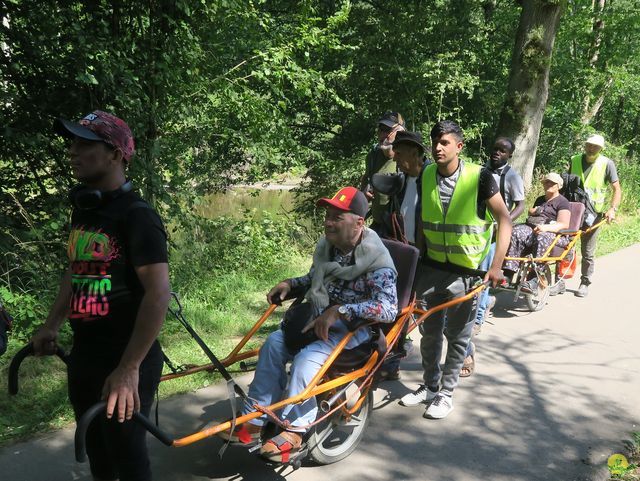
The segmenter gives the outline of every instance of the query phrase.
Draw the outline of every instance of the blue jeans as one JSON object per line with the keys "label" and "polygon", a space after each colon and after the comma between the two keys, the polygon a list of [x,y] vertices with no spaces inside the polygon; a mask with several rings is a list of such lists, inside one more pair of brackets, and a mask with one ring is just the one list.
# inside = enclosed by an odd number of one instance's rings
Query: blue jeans
{"label": "blue jeans", "polygon": [[[281,329],[271,333],[260,350],[254,379],[250,385],[248,395],[252,403],[256,403],[262,406],[268,406],[283,399],[283,393],[287,398],[297,395],[302,392],[321,368],[335,347],[348,332],[347,326],[339,320],[330,330],[328,341],[316,341],[306,346],[294,355],[289,351],[284,342],[284,335]],[[305,426],[313,422],[317,415],[317,405],[315,397],[312,397],[299,404],[290,404],[283,409],[281,418],[290,422],[293,427],[292,431],[305,431]],[[357,330],[345,349],[352,349],[367,341],[370,336],[370,329],[366,327]],[[287,386],[286,362],[292,361],[291,368],[291,377]],[[250,422],[261,427],[266,421],[266,415]],[[253,412],[253,408],[245,403],[242,413],[247,414]]]}
{"label": "blue jeans", "polygon": [[[480,294],[478,300],[477,315],[476,313],[475,324],[482,325],[485,319],[485,314],[489,301],[489,288],[485,288]],[[478,270],[486,271],[489,269],[493,261],[495,254],[496,243],[492,243],[486,256],[481,263]],[[474,345],[471,340],[468,345],[465,357],[469,356],[473,353]]]}
{"label": "blue jeans", "polygon": [[[485,316],[485,312],[489,302],[489,289],[485,288],[479,296],[477,313],[475,323],[481,325],[483,324]],[[486,271],[489,269],[493,261],[495,255],[496,243],[492,243],[488,252],[486,256],[479,266],[479,270]]]}

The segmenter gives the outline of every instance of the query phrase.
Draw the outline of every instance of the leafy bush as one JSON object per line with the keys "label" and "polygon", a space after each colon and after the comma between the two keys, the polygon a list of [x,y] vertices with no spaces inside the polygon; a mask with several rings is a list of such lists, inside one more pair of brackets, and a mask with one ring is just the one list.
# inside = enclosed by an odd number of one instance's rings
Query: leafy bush
{"label": "leafy bush", "polygon": [[17,202],[22,225],[3,225],[0,221],[0,246],[2,254],[0,258],[0,298],[15,320],[13,335],[28,338],[36,327],[42,322],[57,291],[58,284],[65,264],[65,251],[63,239],[67,230],[63,229],[65,210],[54,207],[50,210],[56,214],[39,211],[30,214]]}
{"label": "leafy bush", "polygon": [[617,164],[617,168],[622,190],[622,199],[621,210],[632,215],[637,215],[640,209],[640,165],[637,158],[630,160],[626,159]]}

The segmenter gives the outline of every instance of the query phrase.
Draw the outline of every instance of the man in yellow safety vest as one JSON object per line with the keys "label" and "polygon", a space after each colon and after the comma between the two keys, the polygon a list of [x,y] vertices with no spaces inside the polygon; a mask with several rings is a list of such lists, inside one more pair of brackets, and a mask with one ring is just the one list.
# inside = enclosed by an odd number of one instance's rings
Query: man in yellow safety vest
{"label": "man in yellow safety vest", "polygon": [[[602,135],[595,134],[586,139],[584,153],[575,155],[571,158],[570,173],[578,176],[581,180],[581,184],[586,192],[596,214],[595,219],[585,219],[586,227],[594,224],[605,218],[609,223],[614,220],[621,201],[622,193],[616,167],[612,160],[601,154],[606,142]],[[586,297],[595,267],[594,255],[596,250],[598,229],[586,234],[581,237],[581,252],[582,256],[581,271],[581,281],[578,291],[574,294],[579,297]],[[609,188],[613,191],[610,203],[606,202]]]}
{"label": "man in yellow safety vest", "polygon": [[[417,244],[422,247],[422,263],[416,277],[416,292],[419,299],[431,307],[464,295],[477,282],[483,279],[495,286],[503,280],[501,266],[511,237],[511,220],[498,186],[491,173],[479,165],[463,161],[459,157],[464,143],[462,129],[453,121],[440,121],[431,130],[432,152],[435,163],[426,167],[422,174],[421,191],[421,236]],[[424,384],[401,399],[401,404],[406,406],[427,405],[423,417],[437,419],[446,417],[453,408],[452,396],[458,380],[472,332],[476,313],[476,299],[472,299],[434,314],[421,325],[421,348]],[[487,272],[481,272],[478,268],[489,251],[493,230],[493,218],[497,221],[498,229],[495,256]],[[447,338],[448,346],[444,368],[439,367],[443,344],[443,334]]]}

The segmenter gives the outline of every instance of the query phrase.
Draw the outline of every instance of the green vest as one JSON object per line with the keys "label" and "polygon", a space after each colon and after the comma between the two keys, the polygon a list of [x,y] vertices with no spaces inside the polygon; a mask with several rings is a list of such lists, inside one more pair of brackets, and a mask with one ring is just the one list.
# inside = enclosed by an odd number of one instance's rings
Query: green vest
{"label": "green vest", "polygon": [[579,176],[582,182],[583,187],[587,194],[596,212],[600,213],[604,212],[606,203],[607,189],[606,178],[605,180],[607,166],[609,159],[603,155],[599,155],[593,164],[587,178],[585,179],[582,167],[582,153],[572,157],[571,162],[571,169],[570,173]]}
{"label": "green vest", "polygon": [[493,228],[489,215],[484,219],[477,217],[477,203],[479,180],[481,167],[470,163],[463,163],[446,215],[444,215],[437,182],[437,164],[431,164],[424,169],[422,180],[422,214],[423,226],[426,243],[426,253],[429,258],[438,262],[447,262],[467,268],[476,269],[487,254],[491,243]]}

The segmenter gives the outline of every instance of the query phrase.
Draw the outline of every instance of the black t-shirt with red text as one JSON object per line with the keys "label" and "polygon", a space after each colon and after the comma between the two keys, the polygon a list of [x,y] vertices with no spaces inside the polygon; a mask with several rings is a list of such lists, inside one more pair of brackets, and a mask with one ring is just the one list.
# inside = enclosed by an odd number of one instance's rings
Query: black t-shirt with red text
{"label": "black t-shirt with red text", "polygon": [[144,291],[134,268],[155,263],[167,263],[166,233],[159,217],[135,192],[129,192],[107,202],[103,207],[87,210],[74,209],[71,220],[71,230],[67,248],[72,274],[72,293],[70,321],[74,334],[74,352],[119,359],[130,338]]}

